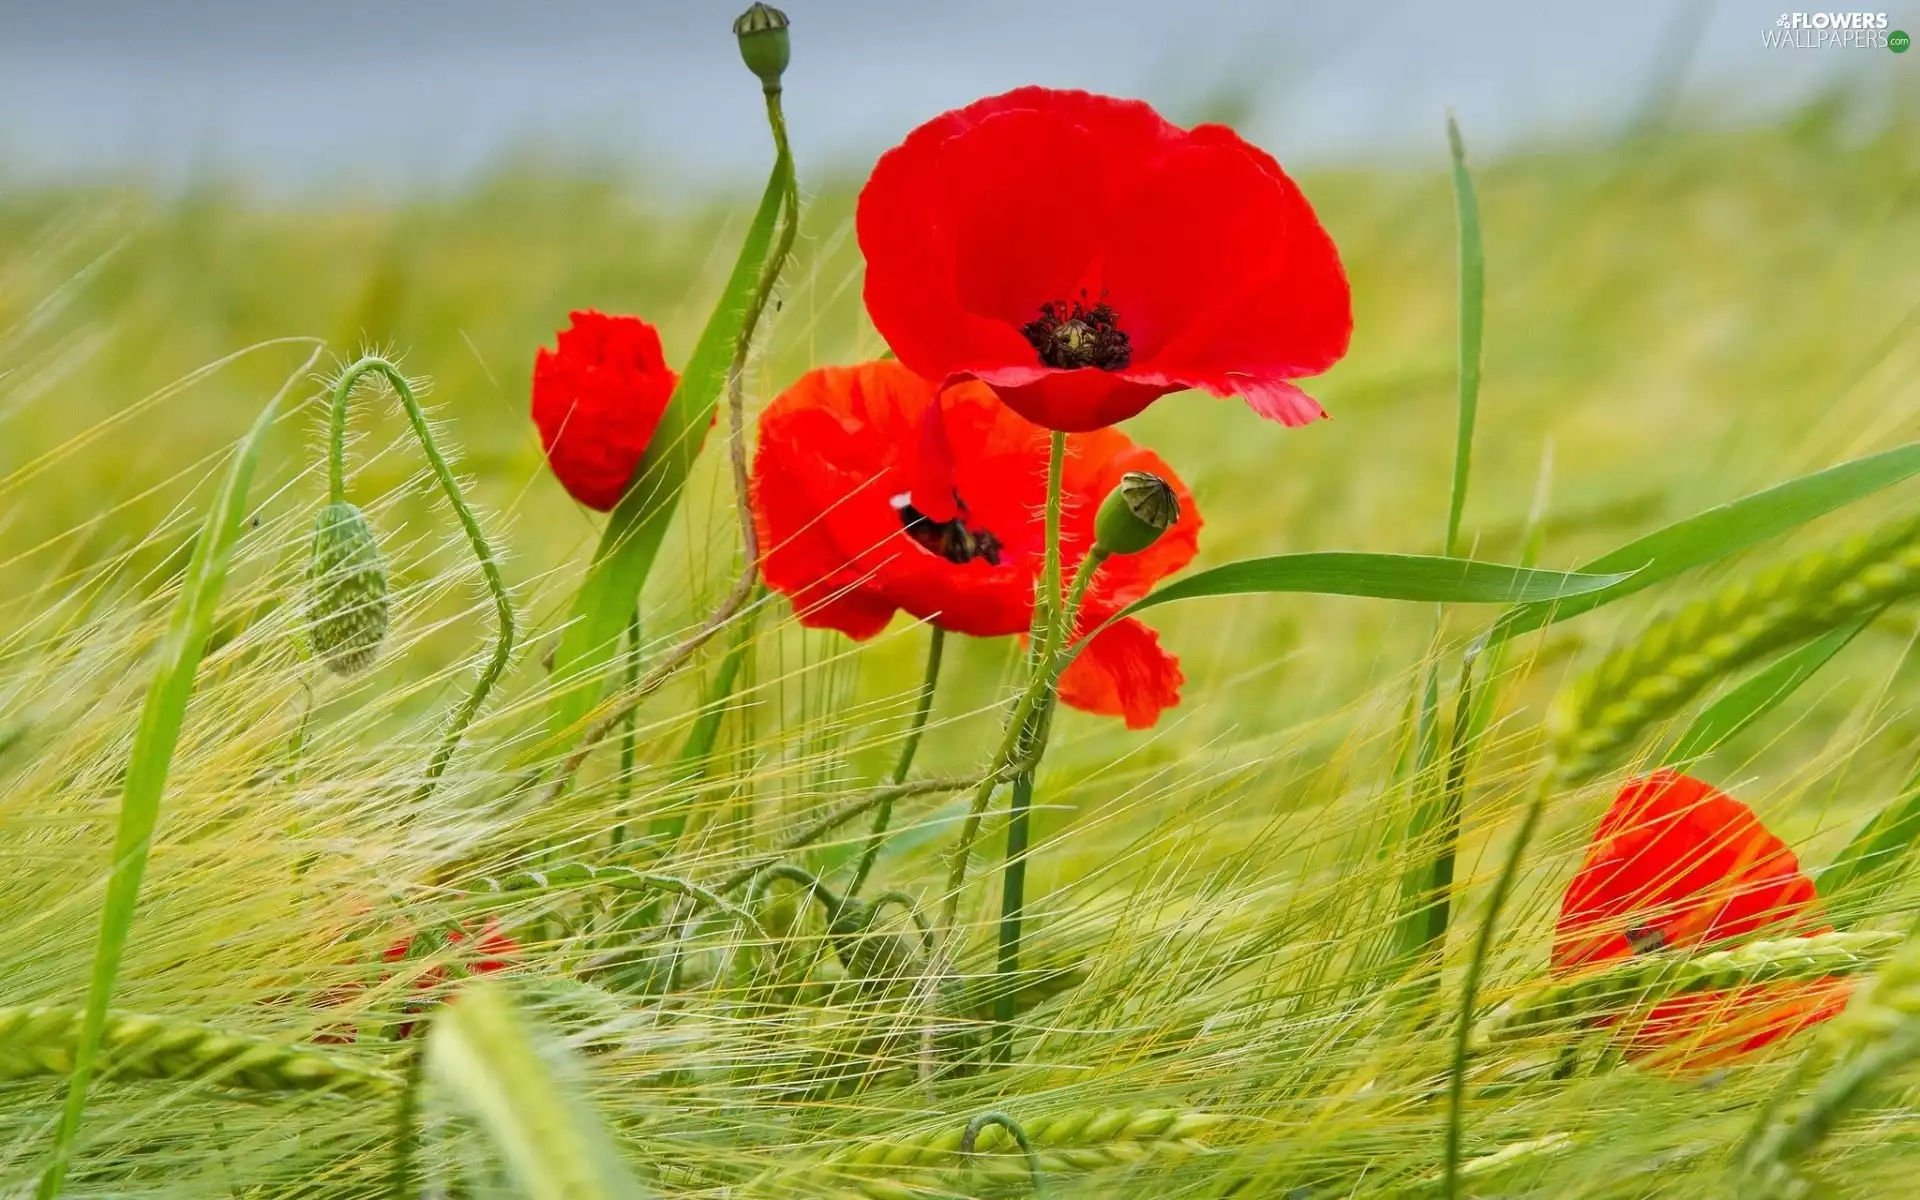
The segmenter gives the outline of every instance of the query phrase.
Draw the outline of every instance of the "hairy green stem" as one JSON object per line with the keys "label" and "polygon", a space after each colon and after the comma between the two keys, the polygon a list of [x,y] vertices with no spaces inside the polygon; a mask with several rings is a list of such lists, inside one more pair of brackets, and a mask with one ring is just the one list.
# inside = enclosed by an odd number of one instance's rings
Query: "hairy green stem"
{"label": "hairy green stem", "polygon": [[[931,627],[926,663],[915,709],[889,781],[896,785],[904,781],[915,757],[935,696],[944,651],[945,630],[936,624]],[[875,810],[873,823],[847,893],[849,898],[857,896],[872,870],[885,839],[892,813],[892,800],[885,800]]]}
{"label": "hairy green stem", "polygon": [[1013,1036],[1011,1024],[1014,1014],[1014,978],[1019,972],[1031,803],[1034,789],[1033,772],[1029,769],[1015,778],[1012,785],[1006,840],[1002,903],[998,937],[997,971],[1002,985],[996,997],[994,1008],[995,1025],[990,1046],[991,1060],[997,1063],[1010,1062]]}
{"label": "hairy green stem", "polygon": [[493,651],[470,692],[455,711],[412,799],[416,806],[431,796],[472,720],[508,664],[515,643],[516,621],[512,603],[499,571],[496,556],[449,465],[438,446],[410,382],[394,363],[371,354],[345,369],[333,388],[330,425],[329,478],[331,500],[344,499],[344,447],[349,398],[356,383],[368,374],[384,377],[402,406],[433,473],[465,531],[495,604],[497,631]]}
{"label": "hairy green stem", "polygon": [[[626,808],[631,799],[637,723],[637,712],[631,710],[622,721],[619,748],[619,769],[616,797],[623,820],[611,831],[611,847],[617,854],[627,840]],[[627,631],[626,686],[630,691],[638,682],[641,634],[637,604],[629,622]]]}
{"label": "hairy green stem", "polygon": [[743,556],[742,574],[730,593],[698,629],[671,649],[653,669],[611,702],[611,706],[564,761],[547,795],[550,801],[562,794],[588,755],[630,713],[688,663],[702,646],[730,623],[754,596],[759,575],[759,547],[749,497],[742,376],[756,329],[797,237],[799,199],[779,86],[765,88],[767,115],[777,149],[776,170],[784,176],[784,198],[777,240],[745,308],[727,375],[729,410],[729,452],[740,525]]}
{"label": "hairy green stem", "polygon": [[415,1182],[419,1140],[420,1091],[424,1083],[424,1037],[414,1039],[404,1052],[406,1064],[403,1083],[395,1103],[395,1124],[388,1192],[390,1200],[415,1200],[418,1194]]}
{"label": "hairy green stem", "polygon": [[1077,571],[1071,601],[1062,597],[1062,553],[1061,538],[1064,463],[1066,455],[1065,433],[1054,431],[1051,436],[1045,518],[1045,561],[1041,594],[1036,596],[1034,622],[1044,622],[1044,646],[1031,666],[1035,675],[1046,680],[1039,703],[1021,731],[1022,756],[1034,760],[1012,781],[1002,880],[1002,898],[998,937],[997,969],[1003,985],[1000,1001],[996,1001],[996,1024],[989,1052],[995,1062],[1009,1061],[1012,1053],[1012,983],[1019,972],[1034,773],[1044,742],[1058,663],[1073,611],[1078,606],[1098,564],[1090,553]]}
{"label": "hairy green stem", "polygon": [[871,789],[862,795],[818,817],[782,843],[776,850],[733,872],[714,887],[714,891],[724,893],[742,885],[792,851],[803,848],[847,821],[869,812],[879,804],[909,797],[960,791],[970,788],[990,790],[994,786],[1011,778],[1020,768],[1019,762],[1012,762],[981,775],[939,777],[907,781]]}
{"label": "hairy green stem", "polygon": [[1046,640],[1043,665],[1050,671],[1062,648],[1066,632],[1062,620],[1062,559],[1061,536],[1064,464],[1066,455],[1066,434],[1058,430],[1051,432],[1045,514],[1045,553],[1041,595],[1036,597],[1036,621],[1044,611],[1046,622]]}

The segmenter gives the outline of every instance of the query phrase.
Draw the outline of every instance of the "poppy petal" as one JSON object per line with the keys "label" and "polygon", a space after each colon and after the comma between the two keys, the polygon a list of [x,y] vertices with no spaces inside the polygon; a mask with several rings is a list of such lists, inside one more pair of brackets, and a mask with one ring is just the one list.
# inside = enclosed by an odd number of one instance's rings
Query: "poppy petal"
{"label": "poppy petal", "polygon": [[964,307],[977,315],[1002,321],[1016,329],[1037,318],[1041,304],[1076,297],[1101,244],[1107,199],[1105,152],[1091,132],[1058,114],[1031,109],[993,114],[942,144],[939,150],[940,205],[935,218],[953,254],[955,294]]}
{"label": "poppy petal", "polygon": [[1091,368],[1062,371],[1022,367],[1010,369],[982,369],[972,373],[991,384],[1002,401],[1026,419],[1046,428],[1080,433],[1102,428],[1135,416],[1161,396],[1191,385],[1182,383],[1145,382],[1129,373],[1114,373]]}
{"label": "poppy petal", "polygon": [[[1016,414],[983,383],[965,380],[939,389],[896,360],[811,371],[768,406],[762,417],[749,494],[761,539],[766,582],[791,598],[803,624],[839,629],[857,638],[874,636],[899,609],[953,632],[993,638],[1027,633],[1045,548],[1043,516],[1050,437],[1044,429]],[[1089,584],[1082,629],[1149,591],[1157,580],[1193,559],[1201,522],[1190,493],[1161,459],[1113,429],[1066,437],[1061,535],[1063,565],[1071,571],[1084,561],[1094,542],[1094,512],[1127,470],[1149,470],[1170,481],[1183,517],[1153,548],[1106,561]],[[1144,625],[1127,620],[1103,632],[1068,672],[1061,689],[1067,704],[1124,718],[1135,729],[1152,725],[1161,710],[1177,702],[1182,681],[1177,662]]]}
{"label": "poppy petal", "polygon": [[1601,822],[1584,862],[1565,894],[1554,940],[1553,963],[1560,968],[1633,954],[1626,930],[1659,931],[1661,946],[1701,945],[1790,922],[1817,907],[1814,885],[1799,869],[1795,856],[1746,806],[1700,780],[1666,769],[1627,784]]}
{"label": "poppy petal", "polygon": [[[917,128],[878,162],[860,198],[855,224],[867,265],[865,294],[871,319],[903,363],[933,381],[965,376],[985,380],[1020,414],[1047,428],[1078,433],[1123,421],[1167,393],[1197,387],[1218,395],[1243,394],[1260,415],[1295,425],[1320,416],[1320,409],[1286,382],[1322,371],[1344,353],[1353,325],[1347,283],[1332,243],[1299,190],[1272,159],[1221,125],[1181,130],[1140,102],[1027,87],[941,115]],[[1077,356],[1049,367],[1023,332],[1042,304],[1083,301],[1108,308],[1125,343],[1104,345],[1100,366],[1075,366]]]}
{"label": "poppy petal", "polygon": [[[1178,705],[1183,677],[1177,658],[1161,649],[1156,632],[1135,618],[1126,618],[1103,629],[1068,666],[1059,683],[1059,699],[1074,708],[1099,715],[1122,715],[1129,730],[1151,728],[1165,709]],[[1080,623],[1085,627],[1095,623],[1090,616]]]}
{"label": "poppy petal", "polygon": [[570,313],[570,327],[557,335],[555,349],[540,348],[535,359],[530,413],[539,431],[544,452],[557,479],[582,504],[600,511],[610,510],[624,493],[671,397],[678,377],[666,366],[657,329],[638,318],[583,310]]}
{"label": "poppy petal", "polygon": [[1627,1037],[1628,1054],[1650,1066],[1681,1071],[1700,1071],[1719,1067],[1836,1016],[1846,1007],[1854,983],[1841,977],[1813,981],[1770,984],[1681,996],[1657,1003]]}

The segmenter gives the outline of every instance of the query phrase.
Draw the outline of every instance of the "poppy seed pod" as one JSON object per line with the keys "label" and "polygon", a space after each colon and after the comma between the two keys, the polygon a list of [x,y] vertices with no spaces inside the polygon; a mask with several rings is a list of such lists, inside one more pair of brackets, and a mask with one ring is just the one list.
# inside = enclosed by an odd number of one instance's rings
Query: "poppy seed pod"
{"label": "poppy seed pod", "polygon": [[315,524],[307,576],[308,592],[305,610],[306,636],[312,648],[330,670],[345,676],[370,667],[387,632],[389,621],[388,585],[383,560],[371,529],[362,512],[353,504],[338,500],[324,507]]}
{"label": "poppy seed pod", "polygon": [[1128,555],[1138,553],[1153,545],[1165,531],[1176,523],[1181,515],[1173,487],[1165,480],[1149,472],[1129,471],[1109,494],[1097,513],[1095,550],[1110,555]]}
{"label": "poppy seed pod", "polygon": [[766,4],[756,2],[734,22],[733,30],[738,40],[743,61],[768,90],[777,89],[790,60],[789,21],[785,13]]}

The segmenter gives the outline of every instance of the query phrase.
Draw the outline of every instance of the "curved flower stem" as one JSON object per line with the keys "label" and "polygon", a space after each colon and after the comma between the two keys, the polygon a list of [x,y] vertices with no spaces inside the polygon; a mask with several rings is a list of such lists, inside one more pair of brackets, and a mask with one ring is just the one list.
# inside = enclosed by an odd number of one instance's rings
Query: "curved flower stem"
{"label": "curved flower stem", "polygon": [[870,811],[880,804],[904,798],[962,791],[970,787],[990,789],[1016,775],[1021,764],[1013,762],[981,775],[927,778],[876,787],[817,818],[780,844],[775,851],[758,857],[748,865],[738,869],[713,887],[714,891],[724,893],[744,884],[788,853],[807,846],[847,821]]}
{"label": "curved flower stem", "polygon": [[1442,1193],[1446,1200],[1457,1200],[1460,1174],[1467,1069],[1478,989],[1501,909],[1510,895],[1522,861],[1539,824],[1554,778],[1553,763],[1549,763],[1529,804],[1497,878],[1477,935],[1462,987],[1459,1012],[1454,1033],[1448,1088],[1448,1106]]}
{"label": "curved flower stem", "polygon": [[[890,779],[896,785],[904,781],[910,769],[934,700],[943,655],[945,630],[937,625],[932,625],[925,669],[916,707]],[[848,898],[856,897],[871,871],[884,842],[892,812],[892,802],[882,801],[875,811],[872,827],[848,890]]]}
{"label": "curved flower stem", "polygon": [[331,411],[329,475],[330,499],[341,500],[344,494],[344,445],[349,397],[355,384],[369,373],[384,378],[400,402],[433,473],[465,531],[495,604],[498,629],[493,652],[466,699],[456,710],[413,798],[415,806],[430,797],[480,706],[507,666],[516,638],[516,621],[512,604],[498,568],[496,557],[444,456],[439,449],[409,380],[394,364],[385,358],[369,355],[347,368],[334,386]]}
{"label": "curved flower stem", "polygon": [[[1070,632],[1074,627],[1094,574],[1110,555],[1108,551],[1096,546],[1091,548],[1079,565],[1070,586],[1062,622],[1063,628]],[[1057,662],[1054,670],[1062,669]]]}
{"label": "curved flower stem", "polygon": [[1018,1122],[1005,1114],[990,1111],[974,1117],[964,1129],[958,1152],[963,1159],[971,1159],[975,1152],[979,1136],[988,1125],[997,1125],[1009,1134],[1025,1158],[1029,1171],[1031,1191],[1036,1198],[1044,1195],[1044,1175],[1039,1157],[1028,1135]]}

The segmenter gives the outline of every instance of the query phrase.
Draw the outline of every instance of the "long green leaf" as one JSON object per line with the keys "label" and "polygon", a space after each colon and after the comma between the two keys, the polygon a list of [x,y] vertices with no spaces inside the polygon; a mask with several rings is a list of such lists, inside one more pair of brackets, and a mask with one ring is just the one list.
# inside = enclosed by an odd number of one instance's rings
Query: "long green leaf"
{"label": "long green leaf", "polygon": [[1467,493],[1481,379],[1484,332],[1485,263],[1477,196],[1465,162],[1465,149],[1456,119],[1449,113],[1447,129],[1456,202],[1459,244],[1458,277],[1459,331],[1458,356],[1458,410],[1454,465],[1444,552],[1451,557],[1458,552],[1458,536]]}
{"label": "long green leaf", "polygon": [[633,482],[610,515],[587,576],[574,601],[569,624],[555,653],[554,680],[562,685],[552,705],[552,728],[562,732],[577,723],[598,701],[605,668],[614,658],[713,416],[737,342],[748,319],[763,269],[771,252],[776,225],[790,188],[791,163],[782,149],[733,270],[639,464]]}
{"label": "long green leaf", "polygon": [[1489,645],[1591,610],[1780,535],[1920,472],[1920,441],[1850,461],[1704,511],[1628,543],[1578,568],[1584,574],[1631,572],[1631,576],[1610,587],[1589,592],[1569,600],[1530,603],[1503,614],[1486,638]]}
{"label": "long green leaf", "polygon": [[497,1149],[520,1192],[534,1200],[634,1200],[651,1195],[626,1169],[601,1119],[556,1078],[534,1043],[526,1025],[498,983],[474,983],[436,1018],[428,1042],[428,1062],[434,1081],[479,1122]]}
{"label": "long green leaf", "polygon": [[1574,597],[1621,584],[1627,575],[1545,571],[1457,558],[1353,552],[1310,552],[1245,560],[1202,571],[1168,584],[1122,610],[1122,617],[1179,600],[1222,595],[1272,593],[1314,593],[1442,603],[1527,603]]}
{"label": "long green leaf", "polygon": [[159,653],[158,667],[147,691],[125,775],[112,864],[101,915],[85,1014],[76,1046],[66,1099],[53,1139],[52,1156],[37,1187],[40,1200],[59,1196],[81,1122],[115,984],[129,934],[169,771],[230,564],[232,550],[244,522],[248,492],[264,439],[284,398],[310,370],[322,351],[318,346],[266,404],[237,448],[201,527]]}
{"label": "long green leaf", "polygon": [[1778,705],[1799,688],[1872,621],[1871,617],[1837,629],[1786,654],[1719,698],[1697,717],[1665,756],[1664,764],[1679,767],[1705,756]]}

